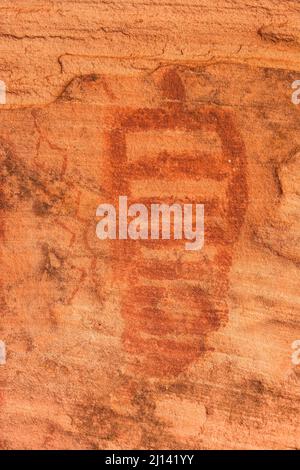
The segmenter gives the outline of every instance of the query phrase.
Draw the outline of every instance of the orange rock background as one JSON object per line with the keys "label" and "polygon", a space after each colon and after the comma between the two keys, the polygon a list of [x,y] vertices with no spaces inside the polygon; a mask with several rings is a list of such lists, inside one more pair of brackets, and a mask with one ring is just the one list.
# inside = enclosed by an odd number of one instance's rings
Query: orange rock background
{"label": "orange rock background", "polygon": [[[6,364],[0,366],[0,448],[7,449],[295,449],[300,447],[299,411],[300,367],[291,362],[292,342],[299,338],[299,272],[300,144],[297,132],[300,108],[291,103],[292,81],[299,79],[300,8],[297,2],[239,1],[153,2],[45,1],[2,1],[0,8],[1,78],[7,85],[7,104],[0,106],[1,216],[1,312],[0,339],[6,343]],[[95,235],[97,206],[103,202],[116,202],[118,194],[127,194],[131,202],[175,201],[206,202],[206,245],[202,252],[188,252],[177,242],[100,241]]]}

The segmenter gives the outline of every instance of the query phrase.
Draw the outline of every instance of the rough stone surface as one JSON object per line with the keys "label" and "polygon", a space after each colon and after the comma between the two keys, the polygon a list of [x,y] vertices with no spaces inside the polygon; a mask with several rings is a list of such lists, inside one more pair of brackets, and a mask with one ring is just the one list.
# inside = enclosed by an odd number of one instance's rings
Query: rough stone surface
{"label": "rough stone surface", "polygon": [[[6,347],[6,360],[0,367],[0,449],[299,449],[300,366],[291,362],[292,343],[300,337],[299,267],[300,263],[300,161],[299,108],[291,103],[292,82],[300,77],[300,4],[296,1],[249,0],[190,1],[96,1],[2,0],[0,8],[0,77],[7,85],[7,105],[0,105],[0,260],[0,339]],[[182,241],[100,241],[95,235],[97,205],[104,202],[116,203],[119,194],[127,194],[130,202],[181,201],[206,203],[206,244],[201,252],[185,252]]]}

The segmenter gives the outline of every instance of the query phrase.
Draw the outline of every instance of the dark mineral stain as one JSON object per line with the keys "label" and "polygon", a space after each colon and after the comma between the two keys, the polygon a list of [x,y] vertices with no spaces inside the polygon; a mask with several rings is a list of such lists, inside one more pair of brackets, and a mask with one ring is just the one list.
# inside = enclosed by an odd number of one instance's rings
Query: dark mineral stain
{"label": "dark mineral stain", "polygon": [[62,268],[64,261],[62,257],[52,248],[50,249],[47,244],[43,244],[42,249],[43,258],[43,262],[41,268],[41,272],[45,272],[51,278],[56,279],[60,281],[63,279],[62,274]]}
{"label": "dark mineral stain", "polygon": [[37,200],[33,202],[33,204],[32,208],[34,213],[38,216],[42,217],[48,215],[51,208],[51,205],[47,204],[46,202],[42,202],[42,201]]}

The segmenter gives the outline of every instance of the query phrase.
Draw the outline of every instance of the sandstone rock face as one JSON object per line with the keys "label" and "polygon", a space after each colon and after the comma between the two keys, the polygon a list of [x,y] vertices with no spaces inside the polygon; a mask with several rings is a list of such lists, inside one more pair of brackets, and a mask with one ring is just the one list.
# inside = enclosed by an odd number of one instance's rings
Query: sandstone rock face
{"label": "sandstone rock face", "polygon": [[[0,104],[0,248],[0,290],[1,312],[0,335],[0,448],[5,449],[299,449],[300,365],[292,357],[294,341],[300,339],[299,300],[300,226],[300,140],[298,127],[300,108],[291,102],[292,82],[300,78],[298,55],[300,9],[297,2],[240,2],[155,2],[32,1],[3,2],[0,29],[2,52],[0,79],[7,85],[6,104]],[[199,251],[185,251],[183,240],[98,240],[96,209],[101,202],[117,205],[120,194],[128,196],[128,204],[175,203],[205,203],[205,247]]]}

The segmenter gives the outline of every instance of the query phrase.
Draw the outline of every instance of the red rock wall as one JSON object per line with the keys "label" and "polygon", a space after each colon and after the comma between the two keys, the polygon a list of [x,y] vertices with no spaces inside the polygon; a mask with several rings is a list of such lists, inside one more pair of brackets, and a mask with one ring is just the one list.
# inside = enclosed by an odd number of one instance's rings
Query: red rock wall
{"label": "red rock wall", "polygon": [[[6,344],[6,361],[0,365],[0,448],[5,449],[287,449],[300,447],[299,418],[300,365],[292,360],[292,343],[300,337],[299,314],[299,270],[300,146],[298,129],[300,108],[291,102],[292,83],[300,77],[298,55],[300,9],[297,2],[216,2],[112,2],[31,0],[25,3],[3,1],[0,7],[1,78],[7,86],[7,102],[0,106],[1,189],[0,194],[1,240],[0,300],[1,304],[0,340]],[[202,251],[185,251],[183,240],[99,240],[96,235],[96,206],[106,202],[117,205],[119,195],[128,195],[128,203],[205,203],[205,244]]]}

